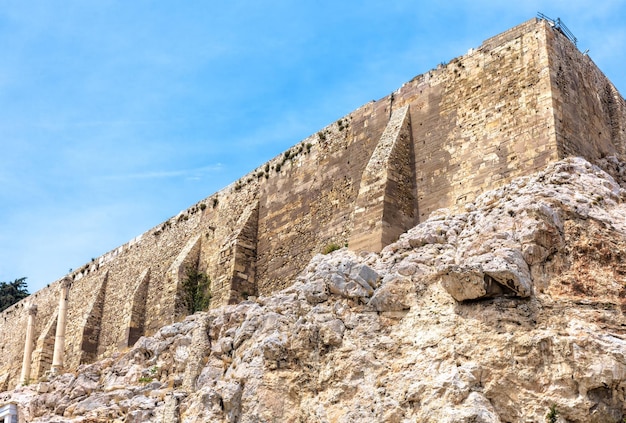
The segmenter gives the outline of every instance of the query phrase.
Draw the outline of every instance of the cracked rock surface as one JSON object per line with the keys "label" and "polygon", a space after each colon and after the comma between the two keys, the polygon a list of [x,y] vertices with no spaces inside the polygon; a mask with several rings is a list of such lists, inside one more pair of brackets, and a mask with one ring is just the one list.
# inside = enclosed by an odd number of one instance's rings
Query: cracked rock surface
{"label": "cracked rock surface", "polygon": [[[378,254],[358,256],[346,249],[315,257],[291,287],[270,296],[197,314],[140,339],[132,349],[50,380],[0,394],[0,401],[13,401],[19,405],[21,422],[540,422],[554,406],[561,422],[621,422],[626,415],[626,192],[614,178],[580,158],[554,163],[540,173],[515,180],[508,186],[483,194],[460,215],[440,210]],[[613,161],[614,175],[620,176],[621,163]]]}

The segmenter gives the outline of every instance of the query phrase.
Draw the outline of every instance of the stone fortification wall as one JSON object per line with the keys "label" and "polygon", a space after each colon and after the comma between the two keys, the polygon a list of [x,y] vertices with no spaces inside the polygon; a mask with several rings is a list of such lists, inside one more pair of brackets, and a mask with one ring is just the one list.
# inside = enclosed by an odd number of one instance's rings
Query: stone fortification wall
{"label": "stone fortification wall", "polygon": [[482,192],[508,180],[512,177],[539,169],[558,157],[554,143],[554,127],[551,109],[549,65],[546,49],[546,32],[550,30],[543,21],[531,20],[487,41],[481,46],[437,69],[417,77],[393,94],[394,105],[410,104],[410,109],[414,144],[419,217],[421,222],[438,208],[464,205]]}
{"label": "stone fortification wall", "polygon": [[349,243],[352,250],[359,251],[378,251],[398,238],[400,234],[417,224],[417,207],[415,181],[415,169],[409,109],[408,105],[394,110],[383,134],[362,175],[358,196],[355,203],[353,217],[354,225]]}
{"label": "stone fortification wall", "polygon": [[624,157],[626,142],[626,104],[616,88],[600,70],[588,55],[582,53],[559,31],[547,31],[548,41],[546,45],[550,62],[550,74],[559,154],[559,158],[570,156],[581,156],[593,161],[611,155]]}
{"label": "stone fortification wall", "polygon": [[[69,291],[64,366],[68,370],[133,344],[139,338],[186,315],[184,282],[190,269],[207,275],[211,282],[211,307],[242,301],[250,296],[267,295],[290,284],[314,255],[333,243],[360,251],[378,251],[399,235],[441,207],[460,207],[485,190],[504,184],[514,177],[532,172],[565,155],[583,155],[593,159],[607,154],[624,153],[626,110],[622,97],[587,57],[581,55],[561,33],[544,21],[534,19],[488,40],[467,54],[411,80],[389,96],[367,104],[317,132],[234,183],[120,247],[74,271]],[[58,310],[58,281],[0,314],[0,389],[14,386],[18,380],[25,338],[26,315],[24,304],[28,302],[38,305],[31,379],[42,377],[51,367]]]}
{"label": "stone fortification wall", "polygon": [[[133,344],[140,336],[153,332],[167,322],[173,322],[187,314],[182,301],[181,282],[186,276],[186,268],[192,268],[215,276],[213,286],[214,304],[227,303],[230,295],[230,282],[221,279],[219,256],[230,235],[237,231],[238,218],[255,196],[255,190],[250,186],[240,189],[230,186],[118,248],[92,261],[71,274],[73,281],[69,291],[64,364],[67,369],[74,369],[79,365]],[[0,335],[3,340],[0,350],[0,389],[16,385],[18,379],[24,342],[24,329],[26,320],[25,303],[34,303],[39,307],[36,319],[32,379],[41,378],[51,368],[59,300],[60,283],[57,281],[0,314]]]}
{"label": "stone fortification wall", "polygon": [[301,153],[285,161],[285,154],[270,162],[270,172],[280,171],[260,186],[259,235],[257,265],[258,287],[261,294],[272,292],[291,283],[295,275],[300,272],[313,255],[322,251],[325,246],[333,243],[342,246],[348,243],[352,227],[352,216],[362,174],[388,121],[389,113],[384,102],[372,102],[318,132],[290,150]]}
{"label": "stone fortification wall", "polygon": [[[0,362],[0,390],[4,390],[9,386],[14,386],[19,376],[23,350],[25,343],[26,324],[27,320],[26,301],[22,301],[3,311],[0,315]],[[35,322],[35,328],[34,357],[46,356],[45,361],[52,363],[52,356],[58,299],[53,285],[41,290],[28,297],[28,301],[37,304],[39,308]],[[36,362],[33,368],[33,380],[40,372]],[[51,337],[45,336],[51,333]]]}

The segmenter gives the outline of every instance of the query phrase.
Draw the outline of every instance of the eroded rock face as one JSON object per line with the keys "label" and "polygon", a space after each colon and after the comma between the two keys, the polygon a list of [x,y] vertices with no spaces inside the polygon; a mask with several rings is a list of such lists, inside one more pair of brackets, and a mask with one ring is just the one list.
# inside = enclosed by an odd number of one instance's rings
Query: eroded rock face
{"label": "eroded rock face", "polygon": [[195,315],[141,339],[129,351],[81,368],[76,376],[70,374],[0,394],[0,401],[18,402],[22,421],[217,422],[511,422],[542,421],[554,405],[561,421],[575,422],[621,422],[626,412],[626,264],[626,192],[608,175],[579,158],[551,164],[544,172],[482,195],[461,214],[453,215],[442,210],[376,255],[358,256],[345,249],[326,256],[316,256],[292,287],[271,296]]}

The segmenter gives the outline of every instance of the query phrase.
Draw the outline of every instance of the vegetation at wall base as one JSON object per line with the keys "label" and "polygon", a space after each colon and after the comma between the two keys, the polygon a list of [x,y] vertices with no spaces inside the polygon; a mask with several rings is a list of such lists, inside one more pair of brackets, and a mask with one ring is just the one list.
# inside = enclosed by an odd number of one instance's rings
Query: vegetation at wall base
{"label": "vegetation at wall base", "polygon": [[322,253],[323,254],[325,255],[337,250],[341,249],[341,246],[335,243],[330,243],[323,248]]}
{"label": "vegetation at wall base", "polygon": [[186,277],[183,281],[183,301],[189,313],[192,314],[196,312],[208,309],[211,299],[211,287],[210,278],[205,273],[198,271],[198,269],[194,267],[189,267],[186,271]]}

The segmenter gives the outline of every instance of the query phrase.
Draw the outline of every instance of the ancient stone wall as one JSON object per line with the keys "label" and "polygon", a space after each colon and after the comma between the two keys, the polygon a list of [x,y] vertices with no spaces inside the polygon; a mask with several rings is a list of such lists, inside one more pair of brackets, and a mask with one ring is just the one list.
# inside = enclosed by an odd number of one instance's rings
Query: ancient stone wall
{"label": "ancient stone wall", "polygon": [[415,184],[415,167],[413,154],[409,105],[394,110],[383,134],[362,175],[358,196],[355,203],[353,217],[354,225],[349,243],[352,250],[359,251],[379,251],[417,223],[417,206]]}
{"label": "ancient stone wall", "polygon": [[302,270],[310,258],[324,249],[326,245],[333,243],[343,246],[349,241],[352,225],[352,216],[362,174],[389,119],[389,113],[383,102],[369,104],[323,129],[297,146],[291,149],[296,156],[285,161],[285,154],[270,163],[270,172],[276,173],[268,181],[260,183],[259,236],[257,255],[257,276],[259,293],[265,294],[291,284],[295,275]]}
{"label": "ancient stone wall", "polygon": [[623,156],[626,152],[624,148],[626,144],[626,106],[622,97],[614,86],[595,64],[590,57],[582,53],[558,30],[547,31],[548,41],[546,45],[550,62],[550,74],[553,97],[553,111],[555,118],[559,157],[582,156],[592,161],[611,155]]}
{"label": "ancient stone wall", "polygon": [[[27,319],[26,301],[22,301],[3,311],[0,315],[0,366],[0,390],[4,390],[9,386],[14,386],[18,381],[21,363],[17,362],[21,360],[24,345]],[[58,301],[58,296],[54,288],[46,288],[28,297],[27,301],[38,305],[38,312],[35,320],[34,335],[34,347],[33,356],[38,359],[31,372],[31,379],[35,380],[40,375],[50,368],[52,360]],[[38,368],[43,365],[43,369]]]}
{"label": "ancient stone wall", "polygon": [[[460,207],[485,190],[499,186],[515,177],[533,172],[565,155],[582,155],[591,159],[610,154],[624,154],[626,119],[624,100],[588,57],[581,54],[572,43],[546,21],[533,19],[484,42],[481,46],[412,80],[387,97],[367,104],[317,132],[234,183],[120,247],[94,260],[71,273],[73,282],[69,292],[64,366],[70,370],[133,344],[138,339],[186,315],[184,284],[190,270],[206,274],[211,280],[211,307],[241,301],[251,296],[266,295],[289,285],[314,255],[330,244],[374,252],[397,239],[398,235],[441,207]],[[19,376],[27,317],[24,305],[28,301],[38,306],[31,378],[41,378],[50,368],[56,328],[59,285],[58,281],[0,314],[0,390],[16,385]]]}
{"label": "ancient stone wall", "polygon": [[415,156],[419,214],[420,220],[424,220],[433,211],[439,208],[465,204],[483,191],[501,184],[512,177],[539,169],[557,157],[554,141],[554,130],[547,54],[545,49],[546,23],[532,20],[488,40],[481,46],[435,70],[419,76],[406,84],[394,94],[394,104],[410,104]]}

